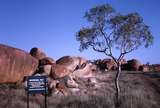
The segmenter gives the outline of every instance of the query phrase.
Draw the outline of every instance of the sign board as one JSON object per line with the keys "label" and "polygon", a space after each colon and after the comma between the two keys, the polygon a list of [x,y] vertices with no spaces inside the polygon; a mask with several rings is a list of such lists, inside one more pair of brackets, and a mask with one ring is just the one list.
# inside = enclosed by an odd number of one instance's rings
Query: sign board
{"label": "sign board", "polygon": [[29,94],[37,94],[46,93],[47,92],[46,81],[46,76],[29,76],[27,79],[27,90]]}
{"label": "sign board", "polygon": [[44,108],[47,108],[47,96],[46,96],[48,88],[47,87],[47,83],[46,76],[28,76],[27,79],[27,108],[29,108],[29,94],[39,94],[44,93],[45,94],[45,98],[44,102],[45,104]]}

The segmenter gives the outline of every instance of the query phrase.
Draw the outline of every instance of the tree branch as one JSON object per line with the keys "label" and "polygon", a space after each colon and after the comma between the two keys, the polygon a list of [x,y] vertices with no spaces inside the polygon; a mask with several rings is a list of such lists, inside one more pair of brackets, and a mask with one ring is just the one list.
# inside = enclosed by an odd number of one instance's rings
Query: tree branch
{"label": "tree branch", "polygon": [[102,52],[102,53],[106,52],[107,48],[106,48],[102,50],[96,48],[94,44],[94,43],[88,45],[92,46],[93,50],[94,50],[98,52]]}
{"label": "tree branch", "polygon": [[[107,35],[103,32],[103,28],[101,28],[99,29],[101,33],[105,39],[106,42],[109,50],[110,55],[112,55],[112,52],[110,44],[111,44],[111,40],[110,39],[105,36]],[[110,36],[112,34],[111,32]]]}
{"label": "tree branch", "polygon": [[125,54],[124,55],[133,51],[134,50],[136,49],[134,48],[130,49],[129,51],[125,51],[121,54]]}

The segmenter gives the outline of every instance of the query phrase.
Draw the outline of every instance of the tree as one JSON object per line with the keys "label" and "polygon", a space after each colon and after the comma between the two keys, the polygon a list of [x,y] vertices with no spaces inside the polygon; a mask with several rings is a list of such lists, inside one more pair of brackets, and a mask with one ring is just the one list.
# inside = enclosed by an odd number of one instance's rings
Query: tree
{"label": "tree", "polygon": [[[127,54],[137,49],[142,46],[146,48],[148,48],[153,42],[153,37],[150,30],[149,26],[147,26],[144,22],[142,17],[137,13],[130,13],[126,15],[123,15],[119,13],[116,13],[114,8],[110,5],[109,4],[106,4],[98,6],[92,8],[88,11],[86,12],[84,16],[91,25],[90,27],[84,27],[77,32],[76,35],[76,40],[80,42],[80,46],[79,50],[82,51],[91,48],[95,51],[98,52],[103,53],[107,56],[111,57],[113,59],[117,66],[117,71],[115,79],[116,93],[117,99],[119,96],[120,91],[119,82],[119,78],[121,71],[121,61],[124,57]],[[119,51],[119,55],[115,56],[113,53],[114,48],[115,49]]]}

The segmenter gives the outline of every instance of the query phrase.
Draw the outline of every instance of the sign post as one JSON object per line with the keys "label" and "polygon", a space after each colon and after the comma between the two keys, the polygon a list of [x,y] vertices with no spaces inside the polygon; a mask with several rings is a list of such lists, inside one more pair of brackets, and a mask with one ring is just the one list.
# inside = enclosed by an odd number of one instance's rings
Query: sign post
{"label": "sign post", "polygon": [[46,76],[28,76],[27,79],[27,108],[29,108],[29,94],[44,94],[45,96],[44,103],[45,101],[45,108],[47,108],[47,92],[48,88],[47,87],[47,83]]}

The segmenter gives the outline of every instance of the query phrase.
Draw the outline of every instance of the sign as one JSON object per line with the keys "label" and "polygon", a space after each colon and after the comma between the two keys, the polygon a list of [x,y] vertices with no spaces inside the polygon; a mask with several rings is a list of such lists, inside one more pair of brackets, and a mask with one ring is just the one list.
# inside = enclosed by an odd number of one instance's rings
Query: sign
{"label": "sign", "polygon": [[44,101],[44,106],[45,104],[44,108],[47,108],[47,96],[46,96],[48,88],[47,87],[47,83],[46,76],[28,76],[27,79],[27,108],[29,108],[29,94],[39,94],[44,93],[45,98]]}
{"label": "sign", "polygon": [[37,94],[46,93],[48,89],[47,90],[46,83],[46,76],[29,76],[27,79],[27,90],[29,94]]}

